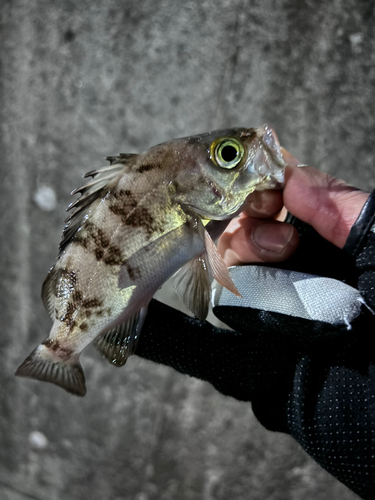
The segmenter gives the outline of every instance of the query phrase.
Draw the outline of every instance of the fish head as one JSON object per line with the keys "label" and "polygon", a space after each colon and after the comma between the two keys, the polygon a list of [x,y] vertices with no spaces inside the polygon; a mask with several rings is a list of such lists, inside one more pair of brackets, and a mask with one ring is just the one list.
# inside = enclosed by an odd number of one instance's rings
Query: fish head
{"label": "fish head", "polygon": [[273,129],[267,126],[256,128],[237,128],[221,130],[177,140],[174,150],[179,157],[182,168],[176,173],[173,182],[176,188],[176,200],[184,207],[207,219],[221,220],[233,217],[240,212],[247,198],[253,191],[258,190],[281,188],[284,180],[284,170],[286,163],[283,157],[278,139]]}

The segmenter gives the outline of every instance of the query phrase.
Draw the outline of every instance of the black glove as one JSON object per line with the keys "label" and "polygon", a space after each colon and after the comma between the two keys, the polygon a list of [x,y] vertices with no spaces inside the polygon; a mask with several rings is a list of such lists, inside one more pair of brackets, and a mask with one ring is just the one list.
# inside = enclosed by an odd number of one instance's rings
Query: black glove
{"label": "black glove", "polygon": [[[299,307],[298,300],[291,300],[293,288],[281,289],[280,300],[270,303],[263,297],[264,307],[241,306],[239,300],[226,299],[226,294],[216,289],[214,315],[236,331],[219,329],[206,322],[200,322],[156,301],[152,301],[137,349],[137,355],[171,366],[181,372],[210,382],[221,392],[241,400],[251,400],[255,415],[267,429],[290,433],[314,459],[346,485],[365,499],[375,499],[375,379],[373,337],[375,328],[375,239],[374,234],[375,196],[373,192],[350,234],[344,250],[339,249],[322,238],[309,226],[289,216],[289,222],[296,226],[300,234],[300,245],[294,256],[273,270],[269,267],[249,266],[233,269],[232,274],[238,288],[245,287],[251,305],[252,298],[251,289],[259,286],[261,279],[269,288],[270,276],[274,279],[275,289],[270,289],[271,296],[277,297],[276,286],[287,277],[291,283],[302,287],[302,295],[309,298],[309,277],[299,276],[297,272],[332,278],[324,281],[319,298],[323,304],[328,303],[324,314],[307,307]],[[292,305],[287,315],[284,306],[289,301]],[[254,283],[244,281],[246,276],[252,277]]]}

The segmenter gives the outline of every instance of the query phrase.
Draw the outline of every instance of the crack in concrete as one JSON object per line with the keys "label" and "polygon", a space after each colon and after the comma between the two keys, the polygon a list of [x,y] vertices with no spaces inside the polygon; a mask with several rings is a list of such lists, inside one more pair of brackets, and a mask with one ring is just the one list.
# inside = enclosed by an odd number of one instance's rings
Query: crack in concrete
{"label": "crack in concrete", "polygon": [[[230,42],[229,47],[224,66],[223,76],[221,80],[220,87],[218,94],[218,98],[213,120],[213,127],[208,127],[215,129],[219,127],[219,115],[223,100],[225,95],[229,93],[232,83],[234,73],[237,63],[238,57],[238,53],[240,46],[240,41],[238,36],[240,20],[240,13],[241,11],[240,6],[243,0],[239,0],[237,4],[235,21],[229,38]],[[234,50],[230,49],[234,44]],[[237,42],[233,43],[236,39],[237,37]]]}

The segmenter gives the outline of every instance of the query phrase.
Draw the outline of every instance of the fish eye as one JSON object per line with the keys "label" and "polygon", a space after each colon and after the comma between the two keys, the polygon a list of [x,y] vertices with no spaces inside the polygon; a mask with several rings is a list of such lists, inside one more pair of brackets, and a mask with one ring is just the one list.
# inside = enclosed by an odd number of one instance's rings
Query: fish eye
{"label": "fish eye", "polygon": [[231,138],[225,138],[214,142],[211,146],[211,159],[220,167],[227,169],[232,169],[236,167],[241,161],[244,155],[244,148],[242,144],[235,139]]}

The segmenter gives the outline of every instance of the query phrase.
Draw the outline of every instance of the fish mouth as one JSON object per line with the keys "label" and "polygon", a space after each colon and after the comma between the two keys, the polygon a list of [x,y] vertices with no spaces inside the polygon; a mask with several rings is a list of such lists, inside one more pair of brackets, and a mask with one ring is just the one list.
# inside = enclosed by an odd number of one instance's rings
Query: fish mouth
{"label": "fish mouth", "polygon": [[229,220],[237,216],[241,213],[246,202],[246,200],[240,203],[234,207],[233,207],[231,211],[223,214],[214,214],[193,205],[184,205],[189,211],[194,213],[203,219],[215,221],[220,221]]}
{"label": "fish mouth", "polygon": [[284,182],[284,173],[287,163],[283,155],[278,137],[272,127],[265,125],[257,130],[258,149],[255,155],[253,162],[254,173],[259,177],[254,190],[277,189],[283,188]]}
{"label": "fish mouth", "polygon": [[263,140],[264,137],[269,138],[276,146],[276,147],[280,148],[280,143],[277,135],[274,129],[270,126],[266,124],[264,124],[264,125],[256,129],[256,135],[257,135],[259,139]]}

